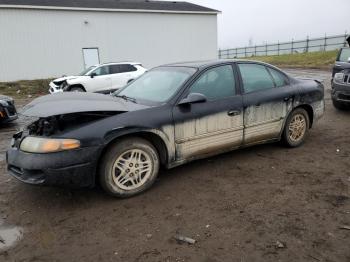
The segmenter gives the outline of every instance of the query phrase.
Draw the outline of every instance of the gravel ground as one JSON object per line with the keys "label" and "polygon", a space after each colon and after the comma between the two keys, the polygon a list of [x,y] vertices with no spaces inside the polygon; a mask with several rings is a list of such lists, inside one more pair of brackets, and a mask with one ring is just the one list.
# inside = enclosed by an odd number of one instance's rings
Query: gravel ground
{"label": "gravel ground", "polygon": [[[162,172],[154,187],[142,195],[129,199],[122,200],[110,198],[99,189],[81,190],[35,187],[22,184],[6,174],[4,154],[11,136],[26,120],[21,119],[15,124],[1,127],[0,136],[0,261],[180,261],[331,261],[350,261],[350,230],[341,228],[350,225],[350,172],[349,149],[350,112],[337,111],[332,107],[330,97],[330,72],[315,70],[287,70],[293,75],[323,79],[327,89],[325,117],[312,128],[305,145],[296,149],[287,149],[278,144],[261,145],[194,162],[174,169]],[[178,243],[174,238],[177,233],[195,239],[196,243],[192,245]],[[20,105],[26,104],[28,100],[16,101]]]}

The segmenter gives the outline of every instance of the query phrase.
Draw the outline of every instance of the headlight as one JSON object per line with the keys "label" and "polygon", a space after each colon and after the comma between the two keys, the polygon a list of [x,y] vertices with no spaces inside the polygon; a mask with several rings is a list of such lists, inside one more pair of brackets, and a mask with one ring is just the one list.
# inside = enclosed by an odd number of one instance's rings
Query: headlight
{"label": "headlight", "polygon": [[34,137],[27,137],[21,142],[20,147],[22,151],[33,153],[49,153],[58,152],[62,151],[75,149],[80,147],[80,141],[73,139],[53,139]]}
{"label": "headlight", "polygon": [[334,76],[334,82],[339,83],[343,83],[344,75],[344,73],[336,73]]}

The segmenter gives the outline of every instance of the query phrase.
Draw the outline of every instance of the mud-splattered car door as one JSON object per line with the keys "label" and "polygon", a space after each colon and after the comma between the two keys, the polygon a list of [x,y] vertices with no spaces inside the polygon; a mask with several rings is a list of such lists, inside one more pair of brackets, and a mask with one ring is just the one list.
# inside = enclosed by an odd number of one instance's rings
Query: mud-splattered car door
{"label": "mud-splattered car door", "polygon": [[174,106],[173,115],[175,123],[175,143],[177,160],[185,160],[232,149],[240,146],[243,138],[243,119],[242,96],[238,94],[236,88],[238,84],[237,77],[234,72],[231,64],[211,68],[202,73],[187,91],[183,97],[184,98],[191,93],[199,93],[204,95],[208,100],[204,102],[181,105]]}
{"label": "mud-splattered car door", "polygon": [[298,90],[289,85],[288,77],[279,71],[261,64],[249,63],[239,63],[238,66],[242,82],[243,92],[244,120],[244,143],[245,145],[258,143],[278,138],[282,130],[284,121],[292,107],[294,97],[297,95]]}

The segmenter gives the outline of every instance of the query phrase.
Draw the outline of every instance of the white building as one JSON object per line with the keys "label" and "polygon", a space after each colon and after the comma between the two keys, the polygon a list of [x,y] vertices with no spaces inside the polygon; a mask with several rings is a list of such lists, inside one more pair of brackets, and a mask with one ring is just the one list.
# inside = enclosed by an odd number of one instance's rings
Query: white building
{"label": "white building", "polygon": [[65,74],[77,74],[90,64],[123,61],[134,61],[141,62],[147,69],[161,64],[181,61],[202,60],[217,58],[217,17],[218,11],[189,3],[183,2],[124,0],[8,0],[0,0],[0,81],[11,81],[25,79],[34,79],[56,77]]}

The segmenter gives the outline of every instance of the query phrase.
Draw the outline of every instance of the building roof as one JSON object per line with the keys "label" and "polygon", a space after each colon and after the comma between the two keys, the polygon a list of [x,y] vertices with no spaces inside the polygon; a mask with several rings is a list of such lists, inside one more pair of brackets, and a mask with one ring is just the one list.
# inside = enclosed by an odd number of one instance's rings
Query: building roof
{"label": "building roof", "polygon": [[220,12],[217,10],[194,4],[180,1],[160,1],[138,0],[0,0],[0,8],[20,8],[43,9],[57,9],[80,10],[112,11],[157,12],[194,13],[209,13],[216,14]]}

